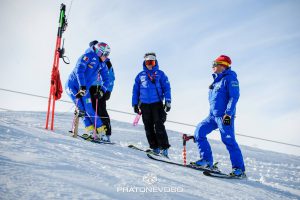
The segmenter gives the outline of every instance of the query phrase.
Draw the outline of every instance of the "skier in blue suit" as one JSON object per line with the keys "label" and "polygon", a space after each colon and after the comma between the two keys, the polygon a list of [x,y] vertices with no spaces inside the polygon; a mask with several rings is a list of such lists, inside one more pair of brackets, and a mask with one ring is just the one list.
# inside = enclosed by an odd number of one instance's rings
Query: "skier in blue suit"
{"label": "skier in blue suit", "polygon": [[[91,97],[89,92],[89,88],[98,78],[99,75],[103,81],[103,85],[101,88],[102,92],[105,93],[109,85],[109,79],[108,70],[104,62],[109,55],[110,51],[110,47],[106,43],[100,42],[89,48],[86,51],[78,60],[76,65],[74,69],[71,73],[66,83],[66,89],[67,93],[75,104],[77,105],[79,116],[83,117],[86,133],[82,135],[87,138],[92,137],[93,132],[95,128],[99,140],[105,135],[107,129],[98,116],[96,119],[96,124],[95,121],[96,113],[92,106]],[[95,123],[96,127],[93,127]]]}
{"label": "skier in blue suit", "polygon": [[[109,84],[105,93],[100,92],[102,87],[104,83],[104,82],[100,76],[100,79],[95,81],[89,90],[91,95],[92,103],[94,109],[97,110],[97,113],[100,118],[107,129],[106,134],[103,138],[102,140],[105,141],[110,142],[111,132],[112,134],[111,128],[110,117],[107,110],[107,106],[106,105],[108,100],[109,100],[114,87],[115,75],[113,67],[109,58],[108,58],[104,61],[108,69],[109,79]],[[98,43],[98,42],[99,41],[95,40],[91,42],[90,42],[89,46],[92,46]]]}
{"label": "skier in blue suit", "polygon": [[[143,71],[136,76],[133,88],[132,99],[132,105],[134,108],[134,112],[137,113],[141,112],[147,139],[150,147],[154,153],[158,154],[160,153],[168,158],[168,149],[170,146],[164,124],[166,120],[166,112],[169,112],[171,108],[171,91],[170,84],[168,78],[163,71],[159,70],[159,66],[156,57],[155,53],[146,53],[144,57],[143,67]],[[165,104],[162,103],[165,99]]]}
{"label": "skier in blue suit", "polygon": [[229,152],[233,170],[230,174],[233,176],[245,176],[245,168],[242,153],[236,141],[234,131],[234,122],[236,110],[236,105],[240,96],[239,91],[239,84],[236,73],[230,69],[231,60],[228,56],[222,55],[213,62],[213,76],[214,80],[209,89],[209,97],[210,109],[209,116],[201,122],[200,122],[195,131],[194,137],[199,149],[201,159],[195,162],[194,164],[205,167],[213,168],[213,158],[211,149],[206,136],[215,129],[219,128],[221,135],[222,141],[226,146],[226,147]]}

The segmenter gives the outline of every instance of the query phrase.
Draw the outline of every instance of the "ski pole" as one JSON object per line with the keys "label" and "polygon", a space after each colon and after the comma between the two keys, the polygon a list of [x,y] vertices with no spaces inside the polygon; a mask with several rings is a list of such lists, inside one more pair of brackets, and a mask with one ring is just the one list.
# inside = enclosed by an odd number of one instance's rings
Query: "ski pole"
{"label": "ski pole", "polygon": [[96,112],[94,126],[94,130],[93,137],[95,141],[97,138],[97,130],[96,126],[97,124],[97,120],[98,106],[98,98],[96,98],[96,109],[95,110]]}
{"label": "ski pole", "polygon": [[133,126],[137,126],[140,119],[142,112],[141,114],[141,110],[136,116],[133,122]]}
{"label": "ski pole", "polygon": [[[94,128],[94,130],[93,137],[95,141],[97,138],[97,125],[98,109],[98,95],[96,99],[96,100],[96,104],[95,113],[96,111],[95,115]],[[96,92],[98,92],[99,83],[100,79],[100,72],[98,72],[97,83],[97,87]]]}

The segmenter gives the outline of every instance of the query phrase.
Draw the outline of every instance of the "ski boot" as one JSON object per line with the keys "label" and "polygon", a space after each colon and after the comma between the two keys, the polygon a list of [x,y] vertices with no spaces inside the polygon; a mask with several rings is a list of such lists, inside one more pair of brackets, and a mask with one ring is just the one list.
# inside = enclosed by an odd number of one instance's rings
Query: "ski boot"
{"label": "ski boot", "polygon": [[90,141],[94,139],[93,138],[94,126],[92,125],[85,127],[85,131],[84,135],[83,133],[81,137],[86,140]]}
{"label": "ski boot", "polygon": [[[214,167],[214,166],[211,161],[207,161],[207,160],[202,159],[200,160],[199,160],[195,162],[190,162],[190,165],[195,166],[197,168],[207,169],[212,170]],[[217,167],[215,165],[216,169]]]}
{"label": "ski boot", "polygon": [[83,138],[88,141],[92,141],[94,139],[93,136],[93,131],[90,131],[85,133],[82,135],[82,139]]}
{"label": "ski boot", "polygon": [[243,178],[247,176],[246,175],[245,172],[238,168],[233,168],[232,172],[229,174],[230,176]]}
{"label": "ski boot", "polygon": [[160,152],[160,148],[152,148],[154,149],[150,149],[146,150],[146,152],[154,155],[159,156]]}
{"label": "ski boot", "polygon": [[97,128],[96,131],[96,137],[94,138],[93,136],[94,141],[100,141],[98,142],[102,141],[103,136],[104,137],[107,130],[105,125],[101,125],[103,126]]}
{"label": "ski boot", "polygon": [[162,149],[160,152],[160,154],[164,157],[169,158],[168,155],[168,149]]}
{"label": "ski boot", "polygon": [[110,135],[103,135],[101,139],[101,141],[109,143],[110,141],[111,143],[110,139]]}

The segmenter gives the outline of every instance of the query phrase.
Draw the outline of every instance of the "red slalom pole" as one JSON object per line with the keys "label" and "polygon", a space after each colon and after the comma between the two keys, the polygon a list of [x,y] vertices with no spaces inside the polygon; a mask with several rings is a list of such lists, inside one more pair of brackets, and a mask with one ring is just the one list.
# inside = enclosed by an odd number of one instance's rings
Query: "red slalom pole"
{"label": "red slalom pole", "polygon": [[185,134],[184,133],[182,138],[183,140],[183,150],[182,154],[183,158],[183,163],[185,167],[186,165],[186,143],[187,139],[186,141],[187,135]]}
{"label": "red slalom pole", "polygon": [[52,91],[52,86],[51,84],[50,91],[48,101],[48,106],[46,120],[46,127],[44,128],[48,129],[49,116],[50,112],[51,99],[52,95],[51,97]]}
{"label": "red slalom pole", "polygon": [[195,139],[194,136],[189,135],[191,136],[186,135],[188,134],[184,134],[182,135],[183,143],[183,152],[182,150],[183,162],[184,166],[186,166],[186,142],[190,140],[190,138],[191,140],[192,138],[195,143]]}
{"label": "red slalom pole", "polygon": [[50,112],[51,114],[51,122],[50,129],[53,130],[54,128],[54,121],[55,105],[55,101],[59,99],[61,96],[62,91],[60,79],[58,67],[59,69],[59,58],[63,58],[64,50],[64,48],[61,48],[61,41],[62,35],[66,28],[67,24],[65,13],[66,7],[64,4],[61,4],[59,19],[59,24],[56,43],[55,51],[54,56],[54,60],[52,69],[50,91],[49,95],[48,102],[47,112],[45,129],[48,129]]}

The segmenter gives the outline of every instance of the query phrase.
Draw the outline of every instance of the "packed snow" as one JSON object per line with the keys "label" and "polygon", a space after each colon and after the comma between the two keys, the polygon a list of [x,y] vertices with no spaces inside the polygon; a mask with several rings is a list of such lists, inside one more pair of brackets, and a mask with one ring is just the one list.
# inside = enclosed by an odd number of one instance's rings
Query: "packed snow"
{"label": "packed snow", "polygon": [[[105,144],[97,144],[70,137],[69,131],[72,125],[72,113],[56,113],[54,131],[45,130],[44,126],[46,114],[42,112],[8,112],[0,112],[0,199],[129,199],[240,199],[300,199],[300,158],[296,156],[271,152],[245,146],[241,146],[242,151],[245,159],[247,179],[235,180],[220,179],[205,176],[199,171],[166,164],[151,160],[142,152],[130,149],[126,146],[132,144],[147,149],[147,142],[142,124],[134,128],[130,123],[112,121],[112,128],[113,132],[112,139],[117,144],[113,145]],[[219,162],[219,168],[225,172],[229,172],[231,167],[227,151],[222,143],[214,140],[210,140],[215,160]],[[182,135],[178,132],[168,131],[169,139],[171,145],[170,152],[170,160],[182,163]],[[199,158],[197,146],[190,140],[187,145],[187,161],[194,161]],[[80,126],[79,132],[83,134],[84,128]]]}

